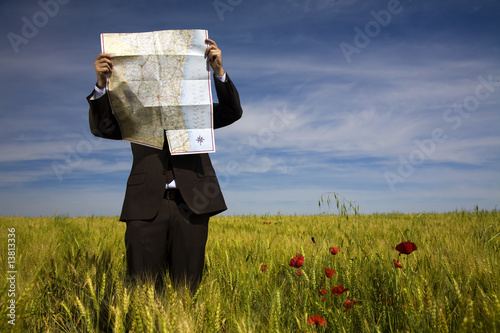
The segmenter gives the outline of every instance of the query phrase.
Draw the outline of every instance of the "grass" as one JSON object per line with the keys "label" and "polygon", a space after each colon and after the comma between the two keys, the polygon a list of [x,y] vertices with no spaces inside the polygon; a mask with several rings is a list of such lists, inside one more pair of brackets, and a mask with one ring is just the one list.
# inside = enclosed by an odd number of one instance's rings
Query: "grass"
{"label": "grass", "polygon": [[[0,287],[0,331],[37,332],[352,332],[500,332],[500,260],[500,214],[496,211],[475,210],[444,213],[358,215],[349,217],[332,215],[298,216],[248,216],[216,217],[211,219],[204,278],[196,295],[174,289],[168,284],[164,293],[157,295],[150,281],[135,285],[126,283],[124,238],[125,226],[114,217],[0,217],[2,251],[0,257],[3,271],[8,272],[8,228],[15,228],[16,260],[15,297],[9,297],[10,282],[3,278]],[[419,249],[409,255],[401,255],[393,248],[402,241],[412,241]],[[298,253],[305,257],[300,276],[288,263]],[[15,325],[8,324],[8,303],[15,298]],[[308,317],[319,314],[327,321],[324,326],[308,324]],[[338,296],[331,294],[330,289],[341,284],[350,290]],[[359,302],[347,310],[343,304],[347,299]],[[332,278],[326,278],[325,268],[336,270]],[[335,256],[328,251],[331,246],[340,247]],[[399,260],[404,268],[395,268],[393,259]],[[329,290],[324,296],[319,293],[319,289]]]}

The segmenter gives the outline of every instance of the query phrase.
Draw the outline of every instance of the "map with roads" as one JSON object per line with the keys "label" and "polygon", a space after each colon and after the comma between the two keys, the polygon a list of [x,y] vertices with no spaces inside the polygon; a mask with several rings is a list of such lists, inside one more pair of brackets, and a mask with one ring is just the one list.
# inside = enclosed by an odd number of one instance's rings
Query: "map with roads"
{"label": "map with roads", "polygon": [[210,72],[205,56],[207,30],[166,30],[162,31],[135,33],[101,33],[101,44],[102,52],[111,54],[113,61],[113,73],[108,79],[108,95],[114,113],[119,123],[124,140],[157,148],[162,149],[166,135],[171,154],[181,154],[215,152],[213,132],[213,111],[211,91]]}

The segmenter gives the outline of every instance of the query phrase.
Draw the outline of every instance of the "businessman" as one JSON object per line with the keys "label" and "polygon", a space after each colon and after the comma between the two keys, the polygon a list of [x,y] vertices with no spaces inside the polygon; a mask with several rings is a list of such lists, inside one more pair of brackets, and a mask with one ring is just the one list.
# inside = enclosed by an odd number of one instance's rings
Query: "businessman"
{"label": "businessman", "polygon": [[[209,218],[227,209],[221,190],[208,154],[171,155],[165,138],[162,150],[131,143],[133,162],[126,189],[120,220],[126,223],[125,239],[128,275],[133,280],[147,276],[154,277],[157,288],[162,289],[164,276],[167,270],[171,281],[176,286],[186,285],[193,293],[201,281],[204,265],[205,247],[207,239]],[[89,105],[89,120],[91,132],[96,136],[109,139],[122,140],[122,135],[118,122],[112,111],[106,91],[106,77],[113,74],[113,60],[110,54],[100,53],[94,63],[97,79],[95,89],[87,98]],[[223,67],[221,51],[213,40],[207,39],[206,57],[213,71],[214,79],[218,102],[213,104],[213,117],[215,129],[229,125],[242,117],[242,111],[238,92]]]}

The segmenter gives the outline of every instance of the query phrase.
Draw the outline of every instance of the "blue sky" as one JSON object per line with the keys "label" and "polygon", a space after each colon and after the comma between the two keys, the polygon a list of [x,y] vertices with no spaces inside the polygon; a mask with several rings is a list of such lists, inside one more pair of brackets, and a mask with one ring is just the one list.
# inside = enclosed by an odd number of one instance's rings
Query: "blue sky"
{"label": "blue sky", "polygon": [[1,78],[0,141],[0,215],[36,216],[57,214],[80,215],[119,215],[131,162],[130,145],[126,142],[97,139],[89,134],[87,97],[96,81],[93,63],[100,50],[99,33],[135,32],[176,29],[206,29],[222,50],[224,66],[240,93],[244,115],[239,122],[215,132],[216,152],[212,157],[229,209],[227,215],[256,214],[319,214],[318,201],[324,193],[335,192],[358,204],[362,213],[385,212],[439,212],[464,209],[496,209],[500,202],[500,30],[498,1],[420,0],[357,1],[353,0],[301,0],[131,1],[22,0],[0,2],[1,26],[0,71]]}

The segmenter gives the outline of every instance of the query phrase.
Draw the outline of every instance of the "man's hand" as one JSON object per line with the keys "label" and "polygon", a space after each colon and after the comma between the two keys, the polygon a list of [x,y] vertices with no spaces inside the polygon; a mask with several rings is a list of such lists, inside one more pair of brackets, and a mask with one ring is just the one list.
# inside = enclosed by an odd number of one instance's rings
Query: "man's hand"
{"label": "man's hand", "polygon": [[106,85],[106,83],[108,75],[111,75],[113,66],[111,54],[101,53],[100,53],[94,63],[94,65],[97,77],[97,86],[100,88],[104,88]]}
{"label": "man's hand", "polygon": [[222,76],[226,73],[225,72],[222,66],[222,61],[221,50],[218,48],[216,43],[212,40],[207,38],[204,43],[210,44],[209,45],[206,50],[205,55],[216,76]]}

